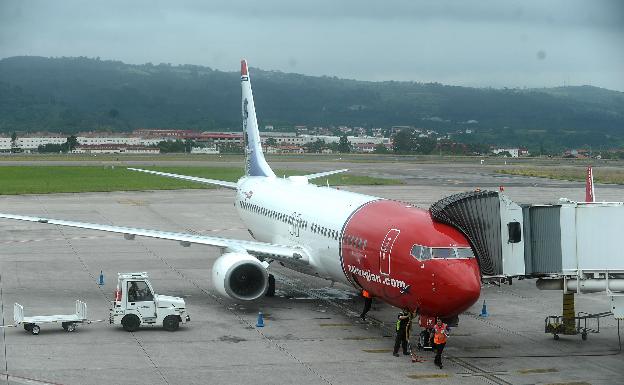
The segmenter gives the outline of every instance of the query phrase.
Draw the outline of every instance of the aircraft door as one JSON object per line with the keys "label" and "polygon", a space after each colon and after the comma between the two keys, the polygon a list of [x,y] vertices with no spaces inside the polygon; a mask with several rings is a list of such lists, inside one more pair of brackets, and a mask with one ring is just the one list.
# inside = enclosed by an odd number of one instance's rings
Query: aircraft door
{"label": "aircraft door", "polygon": [[391,265],[391,255],[393,246],[400,233],[400,230],[396,229],[389,230],[381,244],[380,250],[379,267],[380,274],[386,275],[390,275]]}
{"label": "aircraft door", "polygon": [[294,238],[299,238],[300,234],[300,229],[302,226],[303,221],[302,221],[300,213],[295,212],[290,215],[289,220],[289,231],[290,235]]}
{"label": "aircraft door", "polygon": [[127,288],[127,310],[134,310],[141,315],[142,319],[148,318],[152,318],[156,316],[156,308],[153,293],[146,281],[129,281]]}

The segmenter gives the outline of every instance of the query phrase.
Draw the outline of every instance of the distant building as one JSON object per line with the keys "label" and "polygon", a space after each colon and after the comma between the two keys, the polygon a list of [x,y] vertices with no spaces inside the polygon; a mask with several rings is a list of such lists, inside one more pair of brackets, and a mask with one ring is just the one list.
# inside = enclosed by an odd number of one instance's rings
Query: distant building
{"label": "distant building", "polygon": [[574,158],[578,158],[581,159],[590,157],[590,153],[588,150],[584,149],[569,149],[564,152],[564,157]]}
{"label": "distant building", "polygon": [[71,152],[77,154],[149,154],[159,154],[161,150],[157,147],[135,146],[131,146],[120,144],[106,144],[104,145],[79,145]]}
{"label": "distant building", "polygon": [[203,132],[192,139],[199,143],[208,144],[209,148],[213,145],[221,145],[226,144],[239,145],[243,145],[243,137],[242,133],[221,133]]}
{"label": "distant building", "polygon": [[302,154],[305,152],[303,147],[294,145],[278,145],[274,146],[265,146],[263,151],[268,154]]}
{"label": "distant building", "polygon": [[528,149],[524,148],[495,148],[497,149],[492,149],[492,153],[497,154],[507,152],[512,156],[510,157],[516,158],[520,156],[528,156],[529,154]]}
{"label": "distant building", "polygon": [[193,136],[197,135],[197,132],[190,130],[166,129],[153,129],[141,128],[133,131],[133,136],[147,138],[152,137],[177,139],[183,140]]}
{"label": "distant building", "polygon": [[376,148],[377,144],[369,143],[357,143],[353,144],[352,142],[352,148],[353,152],[364,153],[370,153],[374,152],[375,148]]}
{"label": "distant building", "polygon": [[63,144],[67,141],[66,137],[59,134],[44,134],[38,133],[37,136],[22,136],[18,135],[14,147],[10,137],[0,137],[0,151],[7,150],[11,150],[11,148],[20,148],[26,152],[30,152],[37,149],[40,145],[53,144]]}
{"label": "distant building", "polygon": [[216,146],[214,147],[192,147],[191,150],[191,154],[219,154],[219,151]]}

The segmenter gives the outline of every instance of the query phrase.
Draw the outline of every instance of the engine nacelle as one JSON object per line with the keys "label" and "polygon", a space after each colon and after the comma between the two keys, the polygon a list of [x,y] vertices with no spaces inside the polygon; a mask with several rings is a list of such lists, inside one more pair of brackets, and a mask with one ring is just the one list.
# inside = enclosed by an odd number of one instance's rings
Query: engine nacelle
{"label": "engine nacelle", "polygon": [[257,299],[261,297],[266,293],[268,286],[268,273],[265,266],[256,258],[246,253],[232,252],[221,255],[215,262],[212,268],[212,278],[213,284],[219,293],[224,296],[228,296],[235,299],[249,301]]}

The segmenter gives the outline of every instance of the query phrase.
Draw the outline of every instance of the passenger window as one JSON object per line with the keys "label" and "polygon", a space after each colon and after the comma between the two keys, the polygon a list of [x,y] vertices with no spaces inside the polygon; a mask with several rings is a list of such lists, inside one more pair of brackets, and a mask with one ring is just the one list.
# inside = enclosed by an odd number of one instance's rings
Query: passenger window
{"label": "passenger window", "polygon": [[414,245],[411,250],[411,256],[416,258],[419,259],[420,259],[422,251],[423,248],[419,245]]}
{"label": "passenger window", "polygon": [[457,257],[460,258],[474,258],[474,255],[471,248],[458,248],[457,251]]}
{"label": "passenger window", "polygon": [[454,254],[453,249],[449,248],[433,248],[432,251],[432,257],[435,258],[442,259],[453,258]]}

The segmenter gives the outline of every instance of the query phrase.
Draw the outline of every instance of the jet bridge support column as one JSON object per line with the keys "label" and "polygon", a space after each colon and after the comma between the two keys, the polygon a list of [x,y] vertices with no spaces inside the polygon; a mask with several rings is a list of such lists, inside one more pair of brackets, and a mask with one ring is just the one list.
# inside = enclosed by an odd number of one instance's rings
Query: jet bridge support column
{"label": "jet bridge support column", "polygon": [[563,310],[562,314],[564,331],[563,334],[568,335],[572,335],[576,334],[575,315],[575,300],[574,293],[567,293],[563,292],[563,302],[562,304]]}

